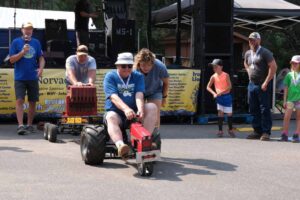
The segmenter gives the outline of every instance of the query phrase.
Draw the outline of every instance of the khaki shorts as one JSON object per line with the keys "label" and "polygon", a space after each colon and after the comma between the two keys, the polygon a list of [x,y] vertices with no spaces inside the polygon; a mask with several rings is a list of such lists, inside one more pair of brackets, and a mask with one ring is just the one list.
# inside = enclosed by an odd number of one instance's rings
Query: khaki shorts
{"label": "khaki shorts", "polygon": [[287,104],[287,109],[296,109],[296,110],[300,109],[300,101],[295,101],[293,102],[289,102],[285,103]]}

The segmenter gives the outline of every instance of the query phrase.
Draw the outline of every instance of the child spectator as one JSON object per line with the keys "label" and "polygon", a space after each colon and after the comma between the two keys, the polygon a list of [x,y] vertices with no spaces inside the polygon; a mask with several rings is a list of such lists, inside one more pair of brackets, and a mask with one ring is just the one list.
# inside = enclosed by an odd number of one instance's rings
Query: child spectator
{"label": "child spectator", "polygon": [[291,66],[291,72],[290,72],[285,76],[284,81],[284,98],[283,103],[285,110],[285,112],[283,124],[283,130],[280,141],[288,141],[288,135],[289,125],[290,119],[294,109],[296,109],[296,130],[292,138],[292,142],[299,142],[300,124],[300,70],[300,65],[299,67],[300,60],[300,56],[293,56],[290,62]]}
{"label": "child spectator", "polygon": [[[214,59],[209,65],[213,67],[213,71],[215,72],[211,77],[209,83],[208,81],[207,89],[213,96],[216,100],[217,104],[218,116],[218,124],[219,130],[217,134],[218,138],[223,136],[223,127],[224,113],[226,113],[228,118],[228,127],[229,125],[228,133],[231,137],[235,137],[235,134],[232,125],[232,97],[230,93],[231,89],[231,83],[229,75],[225,72],[223,70],[223,63],[221,59]],[[215,90],[212,89],[212,85],[214,85],[215,89]]]}

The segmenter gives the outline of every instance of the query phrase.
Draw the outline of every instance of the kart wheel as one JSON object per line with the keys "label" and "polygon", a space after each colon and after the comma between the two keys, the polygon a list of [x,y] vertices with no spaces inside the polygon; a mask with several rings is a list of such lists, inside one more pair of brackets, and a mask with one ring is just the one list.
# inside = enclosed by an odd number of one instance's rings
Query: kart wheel
{"label": "kart wheel", "polygon": [[61,134],[64,132],[64,126],[63,128],[61,124],[58,128],[58,133]]}
{"label": "kart wheel", "polygon": [[95,126],[89,125],[84,127],[81,133],[80,143],[80,147],[82,158],[85,163],[85,164],[92,165],[98,165],[102,164],[105,157],[105,150],[106,138],[105,129],[101,126]]}
{"label": "kart wheel", "polygon": [[50,124],[51,123],[45,123],[44,126],[43,131],[44,129],[43,135],[45,140],[48,140],[48,128]]}
{"label": "kart wheel", "polygon": [[57,139],[58,129],[58,127],[57,126],[53,124],[49,124],[48,127],[48,138],[49,142],[55,143]]}
{"label": "kart wheel", "polygon": [[146,163],[142,163],[138,164],[138,173],[142,176],[151,176],[153,172],[153,164],[152,162],[148,162]]}
{"label": "kart wheel", "polygon": [[44,126],[45,122],[40,121],[38,122],[36,128],[37,126],[37,130],[39,130],[43,131],[44,130]]}

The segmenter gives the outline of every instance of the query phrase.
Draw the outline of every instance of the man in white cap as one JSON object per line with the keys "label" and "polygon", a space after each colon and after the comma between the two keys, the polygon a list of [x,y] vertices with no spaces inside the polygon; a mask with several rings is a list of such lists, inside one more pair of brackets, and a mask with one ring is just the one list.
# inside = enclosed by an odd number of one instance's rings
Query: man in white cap
{"label": "man in white cap", "polygon": [[66,82],[67,86],[70,85],[83,86],[81,85],[86,84],[93,85],[95,81],[96,75],[96,62],[94,58],[88,55],[88,49],[85,45],[81,45],[77,47],[76,55],[72,55],[67,58],[66,63]]}
{"label": "man in white cap", "polygon": [[248,73],[249,77],[248,94],[249,100],[249,104],[250,112],[253,116],[252,126],[255,132],[247,137],[249,139],[259,139],[263,141],[269,140],[270,138],[272,123],[271,109],[272,105],[272,80],[275,74],[277,69],[277,65],[273,56],[272,52],[265,48],[260,45],[261,41],[261,37],[258,32],[254,32],[249,35],[249,43],[250,49],[245,54],[244,66]]}
{"label": "man in white cap", "polygon": [[[16,111],[18,123],[18,127],[17,132],[20,135],[25,135],[23,134],[34,132],[34,129],[32,125],[36,107],[36,102],[39,101],[39,85],[38,80],[42,75],[45,62],[40,42],[36,39],[32,37],[33,31],[33,24],[29,22],[22,25],[22,36],[13,40],[10,49],[10,62],[13,63],[15,68],[14,73],[14,83],[16,98]],[[23,117],[24,113],[23,106],[25,99],[27,93],[29,104],[27,122],[27,126],[23,126]]]}
{"label": "man in white cap", "polygon": [[106,113],[104,117],[104,122],[107,126],[110,137],[118,149],[118,155],[125,159],[130,151],[129,146],[123,141],[121,128],[126,128],[126,120],[131,120],[137,116],[141,119],[143,119],[143,126],[151,133],[153,133],[157,119],[157,108],[155,104],[149,103],[144,104],[144,93],[145,91],[144,78],[142,74],[136,71],[132,71],[133,63],[133,55],[130,53],[119,53],[117,62],[115,64],[117,69],[106,74],[104,81],[104,90],[106,99],[105,106]]}

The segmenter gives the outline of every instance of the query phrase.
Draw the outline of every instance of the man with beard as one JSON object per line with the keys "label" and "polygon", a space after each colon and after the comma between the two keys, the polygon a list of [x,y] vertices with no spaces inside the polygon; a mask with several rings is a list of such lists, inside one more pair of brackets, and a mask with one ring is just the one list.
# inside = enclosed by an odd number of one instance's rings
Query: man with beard
{"label": "man with beard", "polygon": [[272,102],[272,80],[275,74],[277,69],[277,65],[273,56],[272,52],[265,48],[261,46],[261,37],[258,32],[254,32],[249,35],[249,43],[250,49],[245,54],[244,65],[248,73],[249,77],[248,93],[250,112],[253,117],[252,126],[254,130],[253,134],[248,135],[247,139],[259,139],[263,141],[266,141],[270,139],[271,130],[272,124],[271,110]]}

